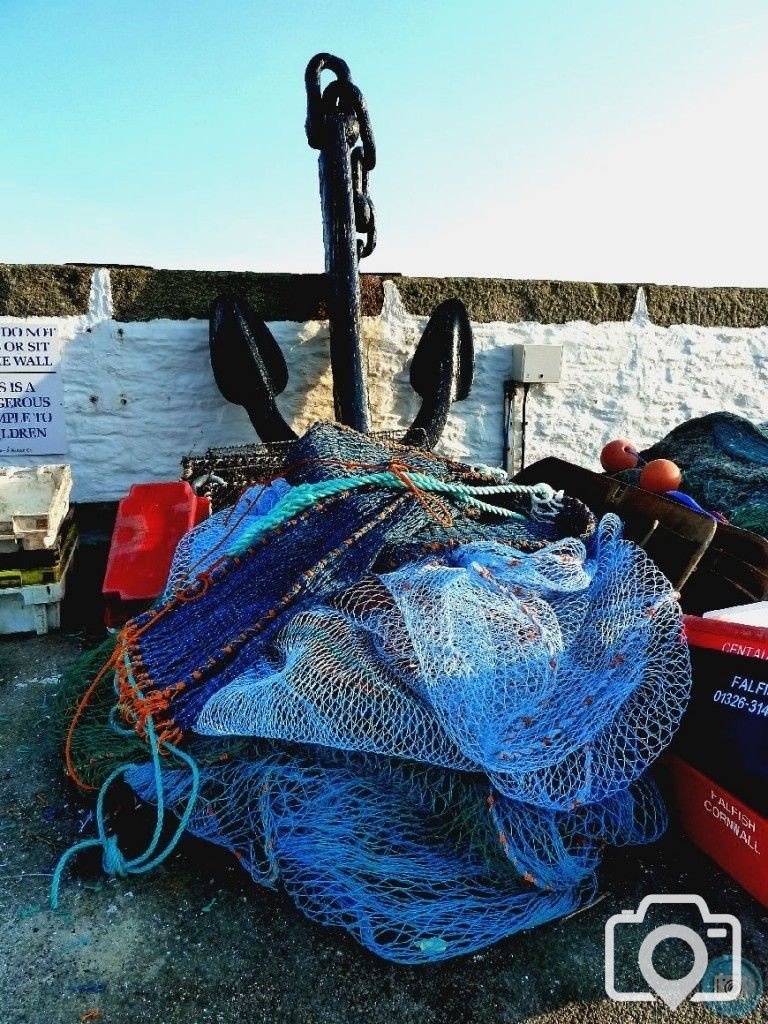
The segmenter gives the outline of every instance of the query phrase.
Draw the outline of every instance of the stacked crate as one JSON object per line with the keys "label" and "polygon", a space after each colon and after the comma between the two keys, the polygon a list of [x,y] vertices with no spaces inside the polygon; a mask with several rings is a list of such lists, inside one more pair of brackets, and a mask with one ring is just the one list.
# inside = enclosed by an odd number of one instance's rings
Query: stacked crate
{"label": "stacked crate", "polygon": [[59,627],[66,577],[77,543],[77,532],[69,502],[72,485],[71,470],[67,465],[48,465],[28,468],[10,467],[0,468],[0,634],[27,633],[44,634]]}

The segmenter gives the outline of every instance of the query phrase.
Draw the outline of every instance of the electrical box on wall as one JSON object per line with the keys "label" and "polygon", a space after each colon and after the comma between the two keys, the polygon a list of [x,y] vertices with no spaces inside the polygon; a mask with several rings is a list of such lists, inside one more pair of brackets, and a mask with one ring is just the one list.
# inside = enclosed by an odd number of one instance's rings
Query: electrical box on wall
{"label": "electrical box on wall", "polygon": [[558,344],[517,344],[512,347],[512,364],[510,376],[512,380],[518,383],[560,383],[562,370],[563,346]]}

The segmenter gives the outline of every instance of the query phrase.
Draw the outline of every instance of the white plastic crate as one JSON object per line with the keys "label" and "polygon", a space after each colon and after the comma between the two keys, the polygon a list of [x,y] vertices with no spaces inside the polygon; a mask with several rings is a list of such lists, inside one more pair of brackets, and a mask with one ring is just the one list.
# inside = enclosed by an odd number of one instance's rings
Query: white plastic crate
{"label": "white plastic crate", "polygon": [[69,510],[69,499],[72,487],[71,471],[69,465],[45,465],[36,467],[0,467],[0,552],[11,553],[21,547],[28,550],[39,550],[49,548],[54,545],[60,527]]}
{"label": "white plastic crate", "polygon": [[0,590],[0,634],[30,633],[45,634],[60,627],[61,602],[64,596],[65,580],[56,583],[31,585]]}

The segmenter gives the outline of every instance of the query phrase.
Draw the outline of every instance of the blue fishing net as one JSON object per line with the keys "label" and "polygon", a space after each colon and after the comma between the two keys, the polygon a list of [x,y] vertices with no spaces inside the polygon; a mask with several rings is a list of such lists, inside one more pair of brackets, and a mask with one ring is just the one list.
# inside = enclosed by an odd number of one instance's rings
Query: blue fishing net
{"label": "blue fishing net", "polygon": [[233,851],[256,882],[283,887],[310,918],[348,929],[365,946],[394,961],[423,962],[458,955],[575,910],[595,896],[601,847],[652,841],[664,830],[664,811],[654,787],[640,776],[671,739],[687,700],[691,676],[678,606],[671,586],[640,548],[622,539],[618,518],[595,520],[584,506],[546,488],[507,487],[492,470],[459,466],[423,453],[389,449],[345,429],[319,424],[297,442],[282,478],[250,488],[238,501],[181,540],[162,603],[118,636],[113,660],[119,715],[147,741],[151,760],[124,768],[125,778],[143,800],[157,803],[159,824],[146,855],[126,863],[97,815],[107,868],[144,871],[167,855],[157,851],[163,816],[169,812],[179,818],[171,848],[182,829]]}
{"label": "blue fishing net", "polygon": [[275,640],[276,659],[256,664],[215,692],[199,712],[194,728],[202,734],[267,737],[398,756],[486,772],[503,794],[560,810],[604,798],[638,777],[669,743],[689,695],[688,650],[681,636],[679,609],[670,584],[640,549],[621,539],[618,518],[606,516],[588,550],[581,541],[563,540],[531,554],[497,544],[468,545],[365,579],[339,596],[331,608],[318,605],[293,617]]}
{"label": "blue fishing net", "polygon": [[[474,951],[502,938],[569,913],[590,902],[597,893],[596,871],[605,842],[619,845],[654,841],[663,833],[667,819],[653,784],[639,783],[599,805],[554,814],[491,793],[486,780],[473,775],[388,759],[308,749],[274,749],[203,770],[199,795],[186,828],[192,834],[232,851],[255,881],[270,888],[282,887],[307,916],[323,924],[345,928],[374,953],[403,964],[436,961]],[[172,811],[179,815],[191,796],[189,772],[166,772],[163,797]],[[141,798],[154,803],[158,796],[151,766],[137,766],[125,778]]]}
{"label": "blue fishing net", "polygon": [[[151,705],[156,718],[172,724],[175,737],[191,728],[203,705],[216,691],[270,657],[273,641],[288,618],[330,597],[359,580],[381,558],[391,561],[397,548],[404,558],[413,546],[454,547],[488,533],[485,523],[490,519],[494,538],[535,548],[575,530],[588,536],[595,522],[584,506],[541,500],[531,516],[531,494],[507,493],[507,514],[519,505],[520,511],[507,516],[482,514],[474,505],[403,485],[400,489],[373,484],[328,492],[338,483],[343,489],[346,480],[369,479],[376,470],[396,464],[398,473],[428,473],[430,480],[461,486],[490,482],[474,470],[403,449],[393,455],[376,442],[336,425],[317,424],[294,444],[291,455],[293,489],[259,495],[259,488],[246,494],[229,520],[220,512],[213,527],[203,524],[203,541],[187,540],[169,575],[175,600],[134,620],[120,639],[133,676],[145,698],[157,694]],[[250,541],[269,513],[277,517],[275,527]],[[179,583],[194,567],[198,575],[179,590]],[[207,569],[199,573],[194,564],[202,561]],[[160,703],[168,704],[167,716],[160,713]],[[309,493],[310,504],[296,504]],[[280,518],[280,509],[292,509]]]}
{"label": "blue fishing net", "polygon": [[175,552],[171,569],[162,597],[162,605],[171,600],[176,593],[192,582],[201,573],[209,571],[225,550],[223,546],[229,538],[234,537],[251,523],[269,513],[290,490],[290,485],[281,477],[266,485],[248,488],[232,507],[228,507],[213,515],[181,538]]}

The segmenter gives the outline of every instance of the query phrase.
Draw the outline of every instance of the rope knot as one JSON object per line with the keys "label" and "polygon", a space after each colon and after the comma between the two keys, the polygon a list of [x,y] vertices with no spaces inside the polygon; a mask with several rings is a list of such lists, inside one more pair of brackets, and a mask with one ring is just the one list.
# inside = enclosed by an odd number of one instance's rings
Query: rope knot
{"label": "rope knot", "polygon": [[[107,835],[104,808],[104,798],[109,788],[115,780],[136,766],[132,763],[120,765],[109,775],[102,785],[96,804],[96,816],[97,836],[75,844],[61,856],[54,872],[51,884],[51,907],[57,909],[60,883],[64,869],[70,860],[86,849],[97,847],[102,849],[102,867],[107,875],[125,877],[131,874],[143,874],[153,869],[163,862],[174,850],[187,827],[198,798],[200,786],[199,768],[193,758],[167,741],[157,739],[154,722],[150,716],[147,720],[147,737],[150,747],[157,815],[154,832],[144,853],[131,859],[126,859],[119,847],[117,837],[113,835]],[[166,814],[166,796],[160,754],[160,745],[164,745],[167,751],[186,765],[191,775],[191,784],[186,806],[180,815],[176,829],[163,848],[158,851],[162,837]]]}
{"label": "rope knot", "polygon": [[449,529],[454,523],[453,516],[450,508],[445,501],[433,494],[428,493],[414,482],[410,474],[410,467],[404,464],[393,461],[390,465],[390,470],[396,478],[400,480],[408,491],[410,491],[429,517],[439,525]]}
{"label": "rope knot", "polygon": [[104,872],[110,876],[126,877],[128,873],[128,865],[124,856],[119,848],[117,836],[113,835],[103,837],[103,853],[102,864]]}

